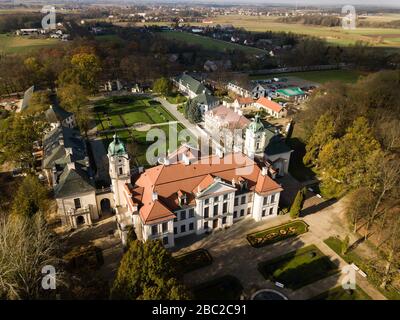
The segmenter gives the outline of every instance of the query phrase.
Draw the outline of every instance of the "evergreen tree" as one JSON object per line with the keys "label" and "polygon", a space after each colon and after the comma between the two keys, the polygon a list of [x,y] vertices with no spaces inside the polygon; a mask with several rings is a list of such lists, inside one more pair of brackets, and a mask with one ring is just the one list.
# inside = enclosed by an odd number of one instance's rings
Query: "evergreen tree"
{"label": "evergreen tree", "polygon": [[303,204],[305,193],[305,188],[302,188],[304,189],[299,190],[290,209],[289,213],[291,218],[294,219],[298,218],[300,214]]}

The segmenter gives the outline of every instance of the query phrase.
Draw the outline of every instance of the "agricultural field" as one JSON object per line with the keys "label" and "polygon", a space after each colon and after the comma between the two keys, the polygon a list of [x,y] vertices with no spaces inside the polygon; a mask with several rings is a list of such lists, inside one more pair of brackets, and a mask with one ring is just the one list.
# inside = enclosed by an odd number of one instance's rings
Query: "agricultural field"
{"label": "agricultural field", "polygon": [[25,53],[32,50],[36,50],[42,48],[52,46],[60,43],[60,41],[56,39],[33,39],[26,37],[17,36],[6,34],[0,34],[0,53]]}
{"label": "agricultural field", "polygon": [[[332,44],[341,45],[349,45],[361,40],[367,42],[371,45],[382,47],[391,47],[400,48],[400,29],[390,28],[368,28],[360,27],[353,30],[346,30],[340,27],[328,27],[299,24],[289,24],[276,21],[276,17],[231,15],[227,16],[218,16],[214,18],[211,25],[224,24],[231,24],[236,27],[242,27],[249,31],[260,32],[270,31],[281,32],[290,32],[318,37],[325,39]],[[380,17],[380,21],[391,21],[399,18],[397,14],[392,16]],[[211,24],[203,24],[197,24],[204,26]]]}
{"label": "agricultural field", "polygon": [[[142,166],[149,166],[146,160],[146,152],[149,146],[153,144],[153,141],[147,141],[146,137],[149,130],[153,128],[161,129],[165,133],[166,141],[166,151],[169,147],[170,129],[169,122],[175,122],[176,120],[161,104],[149,98],[137,97],[128,96],[130,97],[116,97],[110,98],[97,102],[94,108],[95,118],[98,132],[106,148],[107,148],[115,132],[117,132],[119,137],[128,145],[128,151],[130,150],[137,163]],[[178,123],[176,124],[178,134],[185,127]]]}
{"label": "agricultural field", "polygon": [[269,79],[275,77],[281,78],[284,77],[294,77],[321,84],[332,81],[339,81],[345,83],[355,83],[361,76],[366,74],[362,72],[355,70],[324,70],[322,71],[318,71],[298,72],[277,74],[261,75],[251,75],[249,79],[254,80]]}
{"label": "agricultural field", "polygon": [[163,31],[158,34],[167,39],[177,40],[204,47],[205,49],[222,52],[226,50],[241,50],[247,53],[258,54],[266,52],[261,49],[246,46],[228,42],[207,37],[185,32],[173,31]]}

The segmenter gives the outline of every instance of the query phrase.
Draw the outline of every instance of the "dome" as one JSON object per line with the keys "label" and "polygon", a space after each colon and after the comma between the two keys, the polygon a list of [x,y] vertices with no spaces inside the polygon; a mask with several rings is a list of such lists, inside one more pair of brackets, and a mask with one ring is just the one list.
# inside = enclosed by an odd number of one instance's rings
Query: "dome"
{"label": "dome", "polygon": [[264,130],[264,126],[260,120],[260,118],[258,114],[257,114],[252,122],[250,123],[248,128],[254,133],[259,132]]}
{"label": "dome", "polygon": [[124,143],[120,140],[117,134],[114,134],[113,139],[108,148],[108,154],[112,156],[117,155],[121,155],[126,154],[126,151]]}

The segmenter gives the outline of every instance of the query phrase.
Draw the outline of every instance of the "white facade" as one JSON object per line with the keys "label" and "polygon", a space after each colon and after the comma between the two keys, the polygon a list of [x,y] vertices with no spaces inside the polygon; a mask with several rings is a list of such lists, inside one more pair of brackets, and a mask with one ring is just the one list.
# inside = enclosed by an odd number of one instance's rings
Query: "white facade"
{"label": "white facade", "polygon": [[152,239],[160,239],[166,247],[173,247],[175,243],[175,239],[192,234],[200,235],[206,232],[212,232],[213,230],[225,228],[242,219],[251,217],[256,221],[260,221],[274,217],[278,215],[278,209],[280,192],[275,192],[268,194],[259,194],[256,192],[244,189],[240,192],[240,186],[226,183],[215,177],[214,183],[202,192],[197,194],[195,206],[189,206],[175,211],[176,218],[156,224],[147,225],[143,225],[142,234],[143,240]]}

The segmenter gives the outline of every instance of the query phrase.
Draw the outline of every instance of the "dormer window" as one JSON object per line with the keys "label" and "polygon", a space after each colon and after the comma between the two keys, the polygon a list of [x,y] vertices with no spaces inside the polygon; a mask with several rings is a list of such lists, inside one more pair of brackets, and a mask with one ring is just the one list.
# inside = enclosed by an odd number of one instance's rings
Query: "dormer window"
{"label": "dormer window", "polygon": [[178,198],[178,202],[180,206],[187,205],[187,197],[186,193],[180,190],[177,192]]}

